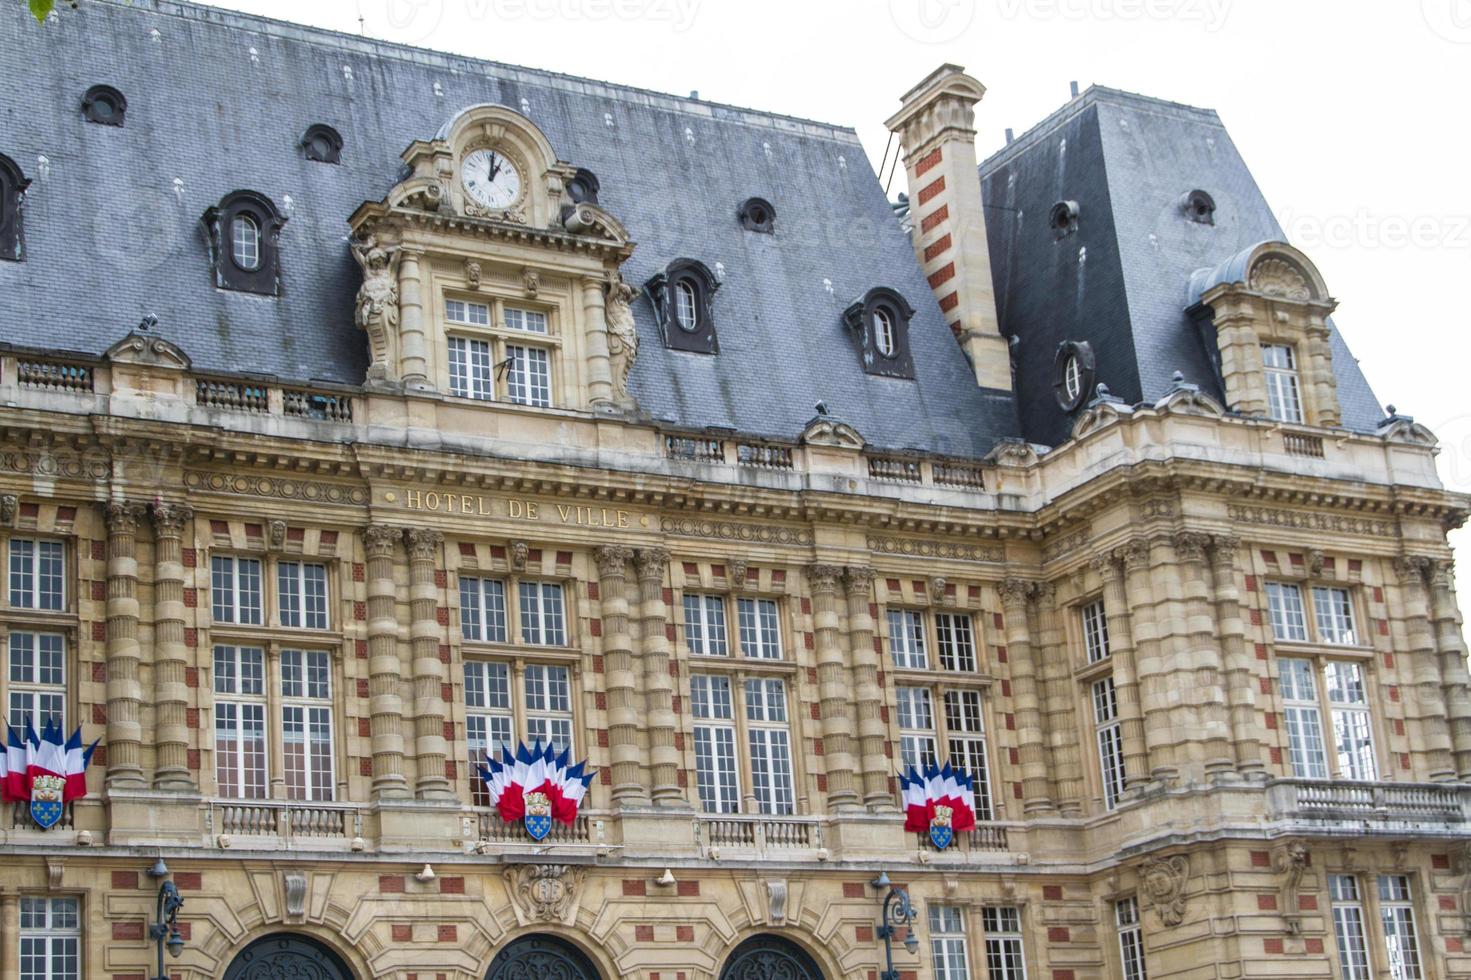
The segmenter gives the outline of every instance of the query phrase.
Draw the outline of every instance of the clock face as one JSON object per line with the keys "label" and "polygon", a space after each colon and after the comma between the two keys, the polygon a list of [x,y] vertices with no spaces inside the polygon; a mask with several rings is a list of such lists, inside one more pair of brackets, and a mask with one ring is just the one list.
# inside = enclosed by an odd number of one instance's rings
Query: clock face
{"label": "clock face", "polygon": [[520,196],[522,184],[521,176],[513,163],[505,156],[491,149],[478,149],[466,156],[462,165],[462,182],[466,190],[475,201],[484,207],[500,209],[509,207]]}

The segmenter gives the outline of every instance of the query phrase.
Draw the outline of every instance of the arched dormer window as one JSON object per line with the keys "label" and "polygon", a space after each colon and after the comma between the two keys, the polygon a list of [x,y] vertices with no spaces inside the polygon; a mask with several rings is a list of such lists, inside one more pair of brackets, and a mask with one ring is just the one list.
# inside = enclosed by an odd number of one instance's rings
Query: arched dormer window
{"label": "arched dormer window", "polygon": [[1065,341],[1059,345],[1055,358],[1054,369],[1054,391],[1058,405],[1065,412],[1070,413],[1082,407],[1093,390],[1095,373],[1095,358],[1090,344],[1085,341]]}
{"label": "arched dormer window", "polygon": [[303,135],[301,143],[305,157],[310,161],[331,164],[340,164],[341,152],[344,144],[341,135],[331,126],[319,123],[310,126]]}
{"label": "arched dormer window", "polygon": [[742,203],[738,211],[738,217],[742,227],[749,231],[767,234],[772,234],[774,229],[775,209],[767,200],[757,197],[747,199]]}
{"label": "arched dormer window", "polygon": [[0,153],[0,260],[21,261],[24,257],[24,244],[22,210],[25,189],[29,186],[29,182],[15,163],[8,157]]}
{"label": "arched dormer window", "polygon": [[888,287],[878,287],[870,290],[844,311],[844,319],[859,350],[865,372],[881,376],[910,379],[915,376],[908,329],[914,311],[900,294]]}
{"label": "arched dormer window", "polygon": [[581,204],[585,203],[597,205],[600,188],[600,182],[594,173],[584,168],[578,168],[573,178],[568,181],[566,185],[568,196],[573,204]]}
{"label": "arched dormer window", "polygon": [[718,352],[718,341],[713,320],[712,302],[720,283],[704,264],[695,259],[677,259],[648,281],[647,289],[667,345],[670,349],[712,354]]}
{"label": "arched dormer window", "polygon": [[285,220],[270,199],[255,191],[234,191],[206,212],[203,219],[209,238],[215,284],[218,288],[274,296],[280,293],[279,236]]}
{"label": "arched dormer window", "polygon": [[99,84],[93,86],[84,94],[82,106],[84,118],[89,122],[104,125],[119,127],[124,125],[127,106],[127,100],[121,92],[111,86]]}

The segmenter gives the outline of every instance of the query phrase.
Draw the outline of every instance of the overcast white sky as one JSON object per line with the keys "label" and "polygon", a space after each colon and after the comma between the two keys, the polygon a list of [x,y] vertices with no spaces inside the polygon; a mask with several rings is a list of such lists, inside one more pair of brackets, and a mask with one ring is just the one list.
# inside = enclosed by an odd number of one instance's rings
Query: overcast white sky
{"label": "overcast white sky", "polygon": [[1471,492],[1471,339],[1466,302],[1452,292],[1471,282],[1471,183],[1465,179],[1471,138],[1462,104],[1471,82],[1471,0],[845,0],[225,0],[216,5],[358,33],[425,46],[659,90],[856,126],[877,168],[888,135],[882,125],[901,93],[943,61],[963,65],[990,89],[978,111],[979,153],[984,156],[1002,144],[1006,126],[1022,132],[1067,100],[1069,81],[1103,84],[1217,110],[1293,242],[1313,256],[1341,304],[1336,320],[1379,396],[1437,430],[1444,444],[1440,468],[1449,485]]}

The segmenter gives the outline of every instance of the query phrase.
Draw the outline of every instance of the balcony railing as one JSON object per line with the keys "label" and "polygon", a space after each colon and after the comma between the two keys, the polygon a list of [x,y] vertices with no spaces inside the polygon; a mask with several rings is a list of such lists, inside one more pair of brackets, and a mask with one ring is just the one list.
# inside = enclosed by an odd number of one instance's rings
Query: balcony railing
{"label": "balcony railing", "polygon": [[522,825],[506,823],[494,810],[483,810],[478,813],[478,832],[480,841],[495,844],[538,844],[588,845],[600,843],[595,837],[593,830],[595,818],[581,811],[574,819],[574,823],[570,825],[554,822],[548,836],[541,842],[534,841]]}
{"label": "balcony railing", "polygon": [[724,814],[720,815],[701,815],[696,818],[696,839],[706,853],[724,851],[767,853],[777,852],[815,851],[823,847],[822,825],[819,818],[786,816]]}
{"label": "balcony railing", "polygon": [[1276,780],[1268,785],[1268,808],[1274,818],[1309,820],[1395,823],[1452,824],[1471,820],[1471,787],[1421,783],[1413,784],[1317,780]]}
{"label": "balcony railing", "polygon": [[17,379],[21,387],[60,392],[91,393],[94,389],[94,373],[92,367],[63,361],[36,359],[22,359],[17,361]]}
{"label": "balcony railing", "polygon": [[352,408],[352,400],[348,395],[309,390],[283,389],[283,410],[285,415],[334,422],[349,422],[353,421]]}
{"label": "balcony railing", "polygon": [[793,455],[791,447],[773,444],[749,442],[738,442],[737,447],[737,463],[742,466],[764,469],[783,470],[792,470],[794,466]]}
{"label": "balcony railing", "polygon": [[868,460],[869,477],[879,480],[917,484],[923,482],[923,475],[920,462],[916,459],[898,457],[870,456]]}
{"label": "balcony railing", "polygon": [[1319,436],[1287,431],[1283,433],[1283,445],[1286,452],[1291,455],[1321,459],[1325,457],[1324,439]]}
{"label": "balcony railing", "polygon": [[199,379],[196,383],[196,403],[204,407],[238,412],[269,413],[269,392],[267,387],[240,382]]}
{"label": "balcony railing", "polygon": [[934,485],[962,489],[981,490],[985,488],[982,467],[950,462],[935,462],[932,468]]}
{"label": "balcony railing", "polygon": [[250,800],[217,800],[210,803],[210,823],[214,833],[237,837],[268,837],[286,840],[297,838],[335,839],[349,841],[361,835],[361,818],[356,804],[345,803]]}
{"label": "balcony railing", "polygon": [[[947,850],[958,851],[962,853],[989,852],[1005,852],[1009,850],[1008,824],[989,822],[978,823],[974,829],[957,834]],[[933,852],[937,850],[927,834],[918,835],[922,847]]]}
{"label": "balcony railing", "polygon": [[724,443],[719,439],[666,435],[665,440],[665,448],[666,456],[671,459],[711,463],[722,463],[724,459]]}

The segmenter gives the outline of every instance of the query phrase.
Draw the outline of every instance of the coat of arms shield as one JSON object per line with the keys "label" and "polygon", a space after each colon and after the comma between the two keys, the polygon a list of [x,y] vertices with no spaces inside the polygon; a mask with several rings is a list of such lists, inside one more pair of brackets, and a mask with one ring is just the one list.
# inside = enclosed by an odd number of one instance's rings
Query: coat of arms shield
{"label": "coat of arms shield", "polygon": [[66,781],[63,777],[52,775],[40,775],[33,778],[31,798],[29,808],[34,821],[43,829],[48,830],[60,820],[64,807],[64,793]]}
{"label": "coat of arms shield", "polygon": [[953,811],[951,807],[943,806],[936,806],[930,822],[929,831],[930,839],[937,849],[945,849],[952,843],[954,836],[952,824]]}
{"label": "coat of arms shield", "polygon": [[523,821],[529,835],[537,842],[547,838],[552,826],[552,809],[550,800],[545,793],[533,792],[525,796],[525,813]]}

